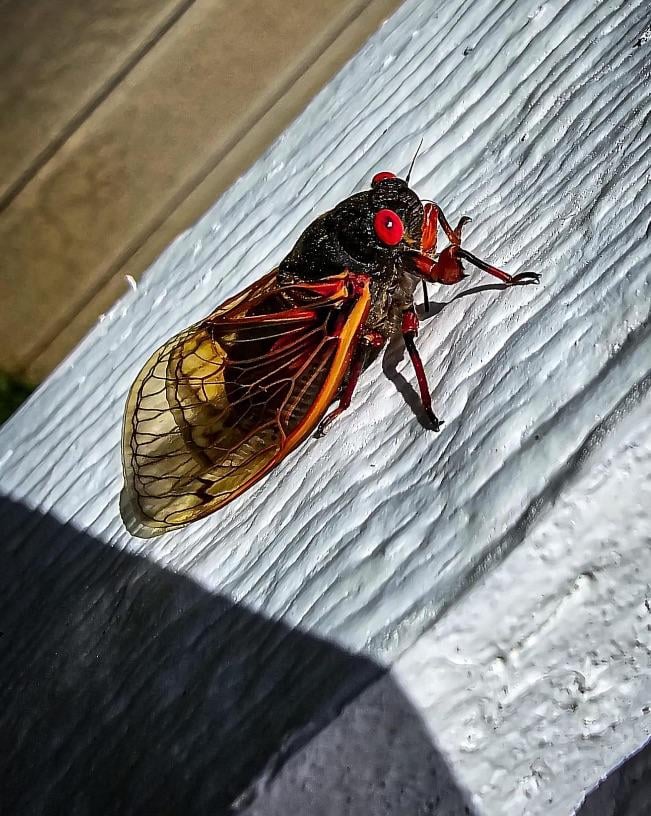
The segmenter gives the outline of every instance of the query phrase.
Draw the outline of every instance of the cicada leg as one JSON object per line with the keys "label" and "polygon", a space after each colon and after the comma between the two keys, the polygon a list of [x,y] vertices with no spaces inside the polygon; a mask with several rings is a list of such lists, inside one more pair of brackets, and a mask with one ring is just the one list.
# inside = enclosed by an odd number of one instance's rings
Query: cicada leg
{"label": "cicada leg", "polygon": [[[421,245],[422,251],[428,257],[434,256],[436,252],[438,227],[439,223],[451,244],[455,246],[460,246],[463,227],[473,219],[463,215],[454,231],[441,208],[435,202],[429,202],[424,205],[424,210]],[[422,282],[425,312],[429,312],[429,301],[426,281],[424,277]]]}
{"label": "cicada leg", "polygon": [[423,364],[414,339],[418,332],[419,320],[413,307],[403,312],[402,323],[402,335],[413,366],[415,371],[420,393],[421,401],[425,413],[432,424],[433,429],[438,432],[444,421],[437,418],[432,409],[431,396]]}
{"label": "cicada leg", "polygon": [[463,227],[472,220],[469,216],[463,216],[454,230],[442,210],[436,203],[429,202],[424,205],[424,212],[421,245],[422,252],[428,255],[432,255],[436,253],[438,225],[440,225],[451,244],[459,246],[461,243],[461,239]]}
{"label": "cicada leg", "polygon": [[431,258],[423,253],[411,252],[405,256],[407,266],[411,272],[429,282],[449,285],[456,284],[466,277],[461,261],[465,260],[482,270],[498,278],[507,286],[535,284],[540,283],[540,275],[533,272],[525,272],[512,276],[502,270],[487,263],[458,245],[454,244],[445,248],[436,259]]}
{"label": "cicada leg", "polygon": [[369,358],[370,353],[373,348],[381,348],[385,342],[384,336],[377,332],[368,332],[361,338],[352,360],[345,385],[341,393],[337,407],[333,410],[322,420],[317,429],[316,436],[324,436],[330,424],[350,406],[356,386]]}
{"label": "cicada leg", "polygon": [[439,209],[433,203],[426,203],[424,206],[424,211],[422,231],[421,246],[423,252],[428,254],[436,251],[438,227],[438,215]]}

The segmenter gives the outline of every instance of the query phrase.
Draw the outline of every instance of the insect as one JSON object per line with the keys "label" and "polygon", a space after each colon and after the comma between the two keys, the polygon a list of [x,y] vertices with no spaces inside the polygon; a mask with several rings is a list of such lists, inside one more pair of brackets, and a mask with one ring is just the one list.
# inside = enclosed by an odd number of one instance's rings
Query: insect
{"label": "insect", "polygon": [[[463,216],[454,230],[437,204],[421,200],[409,186],[409,173],[404,180],[387,171],[375,174],[369,189],[353,195],[313,221],[278,267],[221,305],[204,319],[168,340],[146,363],[132,387],[127,401],[123,430],[124,489],[121,502],[124,521],[133,533],[147,538],[204,517],[236,498],[269,472],[312,433],[323,434],[349,405],[361,373],[394,334],[401,332],[415,372],[423,408],[434,431],[442,424],[433,411],[425,373],[415,342],[419,323],[413,296],[418,283],[456,284],[465,277],[464,261],[496,277],[507,286],[539,283],[539,276],[531,271],[512,276],[480,259],[462,247],[462,230],[470,219]],[[441,251],[436,250],[439,227],[449,242]]]}

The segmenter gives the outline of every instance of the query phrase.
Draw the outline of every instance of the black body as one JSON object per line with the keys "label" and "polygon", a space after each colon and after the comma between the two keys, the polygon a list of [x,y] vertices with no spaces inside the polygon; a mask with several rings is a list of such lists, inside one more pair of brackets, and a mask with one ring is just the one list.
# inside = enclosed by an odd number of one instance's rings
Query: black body
{"label": "black body", "polygon": [[[369,190],[350,196],[328,212],[320,216],[307,227],[288,256],[280,263],[278,277],[280,283],[313,282],[348,270],[354,273],[367,274],[372,278],[372,306],[365,328],[380,333],[386,340],[399,329],[402,312],[413,305],[413,292],[418,282],[417,278],[405,271],[403,256],[406,252],[420,248],[423,219],[423,206],[419,197],[404,180],[394,177],[380,181]],[[383,209],[392,210],[400,217],[405,228],[403,240],[395,246],[388,246],[381,242],[374,231],[373,220],[375,213]]]}

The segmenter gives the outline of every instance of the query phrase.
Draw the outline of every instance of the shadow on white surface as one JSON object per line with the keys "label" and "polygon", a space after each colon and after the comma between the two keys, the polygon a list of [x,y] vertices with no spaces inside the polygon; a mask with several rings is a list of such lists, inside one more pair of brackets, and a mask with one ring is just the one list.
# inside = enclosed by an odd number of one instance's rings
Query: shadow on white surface
{"label": "shadow on white surface", "polygon": [[576,812],[576,816],[647,816],[651,810],[651,738],[641,749],[611,771],[586,797],[583,803]]}
{"label": "shadow on white surface", "polygon": [[[139,557],[110,547],[95,538],[5,498],[0,498],[0,799],[3,813],[133,814],[156,813],[214,814],[232,812],[234,802],[266,813],[265,793],[288,760],[384,671],[372,661],[248,611],[227,598],[212,595],[192,581]],[[355,733],[355,740],[370,748],[345,757],[339,768],[318,768],[314,787],[304,783],[298,797],[311,811],[329,813],[399,813],[406,802],[410,813],[465,814],[472,812],[414,709],[386,672],[371,734]],[[365,779],[373,787],[356,790],[356,780]],[[285,796],[295,801],[298,792],[285,789]],[[371,760],[382,767],[364,767]]]}

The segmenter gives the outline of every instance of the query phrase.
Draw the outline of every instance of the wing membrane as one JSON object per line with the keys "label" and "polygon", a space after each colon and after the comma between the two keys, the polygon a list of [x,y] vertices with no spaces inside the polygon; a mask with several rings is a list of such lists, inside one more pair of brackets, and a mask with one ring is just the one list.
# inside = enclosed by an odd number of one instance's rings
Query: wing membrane
{"label": "wing membrane", "polygon": [[122,498],[123,517],[130,530],[140,535],[155,535],[211,513],[249,488],[314,429],[338,392],[360,327],[369,309],[368,285],[359,295],[349,292],[344,274],[313,285],[279,286],[275,271],[230,300],[204,320],[175,336],[151,357],[132,386],[125,413],[123,443],[125,487]]}

